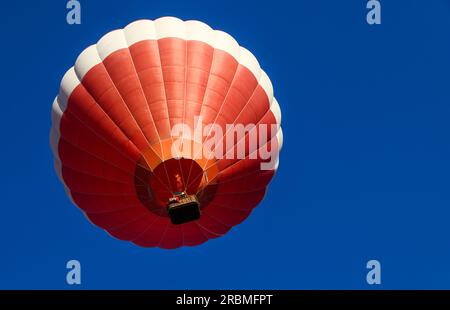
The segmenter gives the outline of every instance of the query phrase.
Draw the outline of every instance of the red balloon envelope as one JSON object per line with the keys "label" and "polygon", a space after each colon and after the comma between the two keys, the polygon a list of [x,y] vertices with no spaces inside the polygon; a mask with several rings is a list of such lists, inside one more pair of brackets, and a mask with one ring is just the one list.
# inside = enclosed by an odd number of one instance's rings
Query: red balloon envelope
{"label": "red balloon envelope", "polygon": [[282,146],[281,113],[268,77],[261,69],[255,57],[224,32],[215,30],[198,21],[183,21],[169,16],[154,21],[139,20],[122,29],[108,33],[96,44],[85,49],[62,79],[60,91],[53,104],[52,117],[51,143],[55,159],[55,168],[70,198],[86,215],[90,221],[118,239],[129,241],[144,247],[176,248],[183,246],[194,246],[225,234],[234,226],[244,221],[264,197],[266,189],[278,166],[278,154]]}

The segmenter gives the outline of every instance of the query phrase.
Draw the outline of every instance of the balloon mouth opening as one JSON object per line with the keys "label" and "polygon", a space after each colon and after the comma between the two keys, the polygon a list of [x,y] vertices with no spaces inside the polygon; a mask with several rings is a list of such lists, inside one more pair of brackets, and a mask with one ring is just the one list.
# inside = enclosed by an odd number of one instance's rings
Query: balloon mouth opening
{"label": "balloon mouth opening", "polygon": [[[202,159],[191,158],[187,153],[180,157],[174,157],[171,151],[173,146],[173,139],[167,139],[158,144],[157,143],[141,154],[141,158],[136,162],[135,171],[135,188],[141,204],[151,212],[162,217],[169,217],[173,224],[181,224],[199,219],[203,209],[207,207],[212,200],[217,189],[216,183],[219,172],[217,164],[215,160]],[[184,201],[179,205],[171,205],[170,202],[174,199],[178,199]]]}
{"label": "balloon mouth opening", "polygon": [[177,159],[173,158],[160,162],[152,171],[139,165],[136,166],[135,179],[135,186],[140,202],[150,211],[158,216],[169,217],[173,224],[181,224],[196,220],[200,218],[202,205],[201,201],[202,191],[208,185],[210,181],[206,172],[195,160],[184,158]]}

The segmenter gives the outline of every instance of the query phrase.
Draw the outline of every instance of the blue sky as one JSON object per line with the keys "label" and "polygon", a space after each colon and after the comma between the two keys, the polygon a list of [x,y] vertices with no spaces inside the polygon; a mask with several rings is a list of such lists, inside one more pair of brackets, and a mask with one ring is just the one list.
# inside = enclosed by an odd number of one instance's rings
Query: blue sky
{"label": "blue sky", "polygon": [[[377,289],[366,284],[366,261],[376,259],[382,263],[382,285],[376,288],[393,289],[450,289],[450,141],[450,2],[446,0],[410,0],[382,1],[382,26],[369,26],[366,22],[366,0],[328,1],[217,1],[157,0],[100,1],[82,1],[82,25],[67,26],[65,1],[8,1],[2,5],[1,26],[2,30],[2,141],[1,222],[0,289],[77,289],[65,283],[66,261],[77,258],[82,265],[82,289]],[[200,246],[173,251],[141,248],[112,238],[88,222],[77,208],[71,204],[53,171],[52,156],[48,141],[51,105],[63,74],[74,62],[79,53],[106,33],[141,18],[152,19],[168,15],[204,21],[214,28],[226,31],[254,53],[273,82],[276,96],[281,105],[285,138],[280,167],[265,199],[248,220],[223,237]]]}

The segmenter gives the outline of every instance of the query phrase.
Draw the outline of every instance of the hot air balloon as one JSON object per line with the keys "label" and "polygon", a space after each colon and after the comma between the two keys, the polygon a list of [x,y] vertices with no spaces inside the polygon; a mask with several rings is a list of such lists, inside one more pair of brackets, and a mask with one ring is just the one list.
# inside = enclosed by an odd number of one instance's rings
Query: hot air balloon
{"label": "hot air balloon", "polygon": [[[245,220],[264,197],[266,190],[278,167],[278,154],[282,147],[281,112],[273,93],[271,81],[250,52],[241,46],[227,33],[213,29],[200,21],[185,21],[172,17],[164,17],[156,20],[140,20],[105,35],[97,43],[85,49],[63,77],[58,94],[52,106],[52,125],[50,140],[54,156],[55,170],[72,202],[79,207],[90,221],[114,237],[140,246],[170,249],[201,244],[210,239],[220,237]],[[204,125],[201,137],[193,133],[200,120]],[[239,136],[233,125],[244,127],[244,133]],[[251,143],[255,132],[259,143]],[[236,156],[240,145],[244,156]],[[216,156],[202,156],[206,151]],[[270,159],[259,154],[273,154]],[[221,133],[216,130],[217,126],[224,129]],[[182,128],[174,134],[174,127]]]}

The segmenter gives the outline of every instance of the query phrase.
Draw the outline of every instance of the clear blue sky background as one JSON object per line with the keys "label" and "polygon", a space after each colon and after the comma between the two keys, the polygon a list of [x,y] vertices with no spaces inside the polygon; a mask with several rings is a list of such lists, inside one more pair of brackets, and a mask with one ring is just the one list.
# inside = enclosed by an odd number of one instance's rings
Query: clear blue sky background
{"label": "clear blue sky background", "polygon": [[[66,1],[7,1],[1,5],[2,75],[1,121],[2,145],[0,156],[2,171],[0,203],[0,289],[74,289],[65,283],[66,261],[77,258],[82,264],[82,289],[235,289],[242,288],[301,289],[375,289],[366,284],[366,262],[371,259],[381,260],[383,289],[424,289],[450,288],[450,87],[450,0],[408,0],[382,1],[382,25],[373,27],[366,24],[366,0],[326,1],[218,1],[156,0],[82,1],[82,26],[66,25]],[[106,33],[141,18],[152,19],[167,15],[204,21],[214,28],[229,32],[244,46],[252,50],[271,78],[282,109],[285,141],[280,168],[265,199],[248,220],[225,236],[198,247],[171,251],[141,248],[112,238],[88,222],[77,208],[71,204],[53,171],[53,160],[48,141],[51,105],[63,74],[74,62],[79,53]]]}

